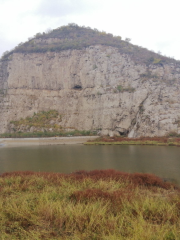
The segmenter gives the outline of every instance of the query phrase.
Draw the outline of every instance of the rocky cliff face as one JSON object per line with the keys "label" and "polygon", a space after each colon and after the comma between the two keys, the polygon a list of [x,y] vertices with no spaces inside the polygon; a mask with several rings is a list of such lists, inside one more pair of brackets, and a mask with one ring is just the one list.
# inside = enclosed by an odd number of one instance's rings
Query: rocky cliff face
{"label": "rocky cliff face", "polygon": [[150,136],[162,136],[173,131],[180,134],[180,65],[177,63],[158,65],[135,64],[127,54],[122,54],[115,48],[107,46],[96,45],[79,50],[68,50],[59,52],[35,53],[13,53],[8,60],[0,62],[0,133],[12,131],[13,126],[9,122],[24,118],[40,111],[57,110],[61,116],[61,126],[67,130],[74,128],[80,130],[97,130],[100,134],[119,135],[128,134],[129,137]]}

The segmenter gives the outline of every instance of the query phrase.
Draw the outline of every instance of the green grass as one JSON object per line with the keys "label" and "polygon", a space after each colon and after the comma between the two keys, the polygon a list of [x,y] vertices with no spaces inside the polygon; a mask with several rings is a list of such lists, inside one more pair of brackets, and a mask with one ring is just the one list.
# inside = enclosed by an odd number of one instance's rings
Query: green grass
{"label": "green grass", "polygon": [[69,175],[46,173],[36,173],[26,172],[3,174],[0,178],[0,239],[5,240],[29,240],[52,239],[73,240],[71,239],[98,240],[104,239],[111,240],[120,239],[169,240],[180,239],[180,197],[179,190],[174,186],[168,183],[165,183],[160,179],[152,175],[144,174],[130,174],[122,173],[111,170],[105,170],[107,171],[79,172]]}
{"label": "green grass", "polygon": [[119,92],[134,92],[135,90],[136,89],[130,86],[124,88],[123,86],[119,85],[118,84],[117,89]]}

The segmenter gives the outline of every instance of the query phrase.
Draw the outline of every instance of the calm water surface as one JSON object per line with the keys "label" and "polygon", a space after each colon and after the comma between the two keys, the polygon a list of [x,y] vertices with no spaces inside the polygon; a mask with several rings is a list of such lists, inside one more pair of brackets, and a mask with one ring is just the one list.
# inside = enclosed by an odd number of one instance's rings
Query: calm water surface
{"label": "calm water surface", "polygon": [[154,146],[97,146],[71,145],[52,145],[50,146],[42,146],[16,147],[8,148],[0,147],[0,173],[14,171],[37,171],[69,173],[79,170],[109,169],[114,169],[122,171],[131,172],[153,173],[163,178],[171,179],[180,184],[180,148],[176,147]]}

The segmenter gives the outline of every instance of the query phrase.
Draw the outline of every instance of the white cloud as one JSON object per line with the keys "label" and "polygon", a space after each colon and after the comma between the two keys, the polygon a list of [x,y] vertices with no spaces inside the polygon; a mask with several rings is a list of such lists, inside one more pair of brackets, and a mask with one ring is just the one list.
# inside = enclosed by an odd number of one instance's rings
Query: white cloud
{"label": "white cloud", "polygon": [[93,8],[93,3],[92,1],[76,0],[77,1],[71,0],[50,0],[52,1],[46,0],[42,0],[34,13],[40,16],[53,18],[58,17],[62,18],[63,16],[72,15],[82,14],[84,12],[90,12]]}
{"label": "white cloud", "polygon": [[91,27],[118,35],[131,38],[133,43],[156,51],[160,51],[164,54],[180,59],[179,42],[180,42],[179,23],[179,0],[173,0],[169,1],[157,0],[146,1],[142,0],[110,0],[75,0],[33,0],[29,1],[19,0],[0,0],[0,54],[5,51],[10,49],[14,46],[39,32],[43,32],[48,28],[56,28],[62,25],[66,25],[70,22],[74,22],[80,25],[90,26]]}

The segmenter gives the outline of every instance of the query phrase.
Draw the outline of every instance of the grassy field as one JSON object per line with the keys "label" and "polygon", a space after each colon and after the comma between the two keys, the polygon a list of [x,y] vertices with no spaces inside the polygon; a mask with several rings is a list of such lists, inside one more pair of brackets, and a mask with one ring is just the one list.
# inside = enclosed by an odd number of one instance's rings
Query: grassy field
{"label": "grassy field", "polygon": [[131,174],[123,173],[111,170],[86,172],[82,171],[67,175],[52,173],[44,173],[22,172],[6,173],[0,176],[0,239],[3,240],[19,239],[26,240],[51,239],[55,240],[101,240],[129,239],[138,240],[169,240],[180,239],[180,192],[178,188],[170,183],[166,183],[154,175],[142,174]]}
{"label": "grassy field", "polygon": [[104,137],[100,137],[95,140],[89,141],[86,143],[84,144],[89,145],[149,145],[166,146],[180,146],[180,137],[144,137],[136,138],[118,137],[114,137],[102,136]]}

